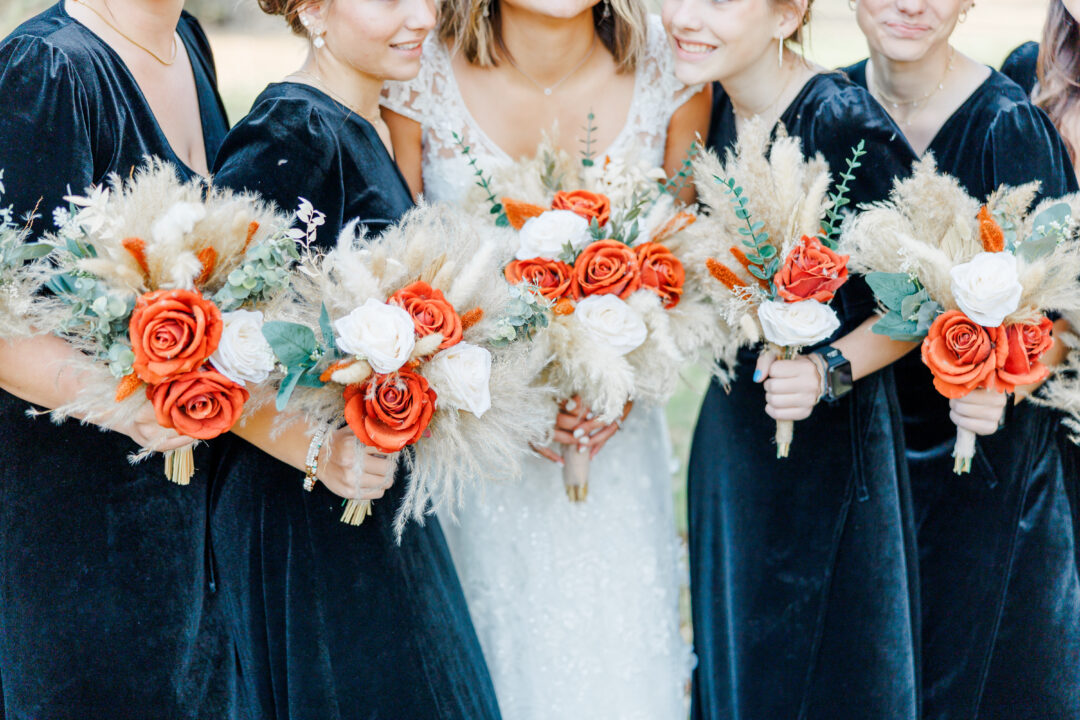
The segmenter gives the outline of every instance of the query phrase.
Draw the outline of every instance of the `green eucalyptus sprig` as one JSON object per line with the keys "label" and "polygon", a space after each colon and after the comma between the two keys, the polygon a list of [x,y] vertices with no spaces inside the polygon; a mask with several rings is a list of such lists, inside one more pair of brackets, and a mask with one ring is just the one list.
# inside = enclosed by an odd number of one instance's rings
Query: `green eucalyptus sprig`
{"label": "green eucalyptus sprig", "polygon": [[769,284],[769,298],[773,299],[776,293],[772,279],[779,269],[780,261],[776,247],[769,242],[770,238],[769,233],[763,229],[765,223],[753,220],[742,186],[738,186],[734,178],[724,179],[714,176],[715,180],[725,186],[727,193],[732,196],[731,201],[736,217],[744,222],[745,226],[737,229],[743,238],[742,243],[747,249],[745,254],[750,263],[747,269],[754,277]]}
{"label": "green eucalyptus sprig", "polygon": [[524,283],[509,286],[508,290],[511,300],[507,308],[507,315],[496,323],[494,336],[491,341],[494,346],[502,347],[521,340],[531,340],[536,331],[548,326],[553,303],[544,297],[537,285],[530,283]]}
{"label": "green eucalyptus sprig", "polygon": [[496,216],[496,225],[500,227],[509,227],[509,221],[502,205],[492,188],[491,181],[486,175],[471,151],[471,146],[467,145],[457,132],[452,133],[454,141],[472,169],[476,179],[475,183],[487,193],[486,201],[490,207],[489,213]]}
{"label": "green eucalyptus sprig", "polygon": [[591,110],[587,115],[587,120],[586,125],[582,128],[585,132],[585,137],[580,141],[584,146],[582,153],[581,163],[584,168],[594,167],[596,154],[594,147],[596,141],[594,136],[598,129],[594,122],[595,120],[595,115]]}
{"label": "green eucalyptus sprig", "polygon": [[679,169],[675,174],[668,178],[662,187],[662,192],[677,198],[689,182],[692,175],[692,164],[695,158],[700,154],[701,147],[696,141],[691,143]]}
{"label": "green eucalyptus sprig", "polygon": [[846,171],[840,173],[841,182],[830,195],[831,205],[822,224],[822,230],[818,237],[822,244],[833,250],[837,248],[844,216],[843,208],[851,202],[847,197],[850,190],[849,183],[856,178],[854,171],[861,167],[860,158],[866,154],[865,145],[865,140],[860,140],[858,144],[852,148],[852,154],[846,161],[847,167]]}

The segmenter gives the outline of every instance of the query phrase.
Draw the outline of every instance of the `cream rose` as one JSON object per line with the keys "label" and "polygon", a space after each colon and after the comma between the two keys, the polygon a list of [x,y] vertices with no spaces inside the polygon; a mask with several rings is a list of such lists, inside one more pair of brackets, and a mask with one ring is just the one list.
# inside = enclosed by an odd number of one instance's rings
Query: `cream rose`
{"label": "cream rose", "polygon": [[218,372],[239,385],[265,382],[275,365],[275,356],[262,331],[264,319],[262,312],[256,311],[238,310],[222,313],[223,327],[222,334],[217,348],[210,358],[210,362]]}
{"label": "cream rose", "polygon": [[468,411],[480,418],[491,407],[490,384],[492,357],[488,350],[465,342],[461,342],[438,353],[421,370],[437,393],[438,401],[454,408]]}
{"label": "cream rose", "polygon": [[814,344],[831,336],[841,325],[833,308],[818,301],[810,299],[796,302],[765,301],[759,306],[758,315],[766,340],[780,347],[796,348]]}
{"label": "cream rose", "polygon": [[611,348],[621,355],[628,354],[644,342],[649,332],[641,315],[615,294],[592,295],[583,299],[576,306],[573,317],[579,323],[600,343]]}
{"label": "cream rose", "polygon": [[536,217],[528,219],[518,234],[519,247],[515,256],[517,260],[527,260],[540,257],[552,260],[558,259],[565,245],[569,242],[577,251],[586,246],[592,239],[589,233],[589,223],[584,218],[569,210],[549,210]]}
{"label": "cream rose", "polygon": [[1005,317],[1017,309],[1023,289],[1018,279],[1017,259],[1010,252],[981,252],[968,262],[954,267],[950,270],[951,289],[958,306],[971,320],[985,327],[997,327],[1001,325]]}
{"label": "cream rose", "polygon": [[409,358],[415,346],[415,327],[412,317],[402,308],[369,298],[364,304],[344,317],[334,321],[335,339],[338,347],[345,352],[362,358],[368,362],[376,373],[385,374],[398,370]]}

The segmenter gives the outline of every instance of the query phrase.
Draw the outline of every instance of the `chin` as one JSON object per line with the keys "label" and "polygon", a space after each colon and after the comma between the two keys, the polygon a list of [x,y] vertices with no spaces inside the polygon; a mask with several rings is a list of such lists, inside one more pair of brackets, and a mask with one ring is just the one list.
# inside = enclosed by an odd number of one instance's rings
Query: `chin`
{"label": "chin", "polygon": [[932,46],[924,40],[905,40],[893,38],[886,38],[880,45],[880,52],[891,61],[904,63],[917,62],[923,59]]}
{"label": "chin", "polygon": [[560,19],[567,19],[574,18],[591,9],[596,3],[589,0],[529,0],[523,1],[519,0],[513,4],[542,16]]}

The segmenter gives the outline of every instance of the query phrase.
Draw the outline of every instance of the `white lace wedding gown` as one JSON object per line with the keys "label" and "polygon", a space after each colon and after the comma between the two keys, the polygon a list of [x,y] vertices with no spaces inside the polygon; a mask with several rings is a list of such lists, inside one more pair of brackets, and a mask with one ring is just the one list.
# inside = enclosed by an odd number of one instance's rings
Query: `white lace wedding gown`
{"label": "white lace wedding gown", "polygon": [[[592,461],[588,501],[573,505],[565,495],[560,468],[546,460],[528,458],[523,480],[490,485],[469,493],[455,523],[445,518],[443,524],[505,720],[673,720],[687,716],[684,691],[694,659],[679,630],[678,594],[682,577],[681,549],[674,525],[672,489],[672,454],[661,408],[635,407],[623,427]],[[475,179],[452,137],[456,131],[487,172],[512,160],[486,136],[465,105],[454,78],[448,50],[433,38],[426,43],[422,70],[414,82],[390,85],[384,105],[422,124],[424,197],[433,202],[461,203]],[[647,55],[636,70],[634,97],[626,124],[606,155],[639,147],[652,165],[662,165],[669,117],[694,92],[680,84],[672,74],[670,53],[659,17],[651,16]]]}

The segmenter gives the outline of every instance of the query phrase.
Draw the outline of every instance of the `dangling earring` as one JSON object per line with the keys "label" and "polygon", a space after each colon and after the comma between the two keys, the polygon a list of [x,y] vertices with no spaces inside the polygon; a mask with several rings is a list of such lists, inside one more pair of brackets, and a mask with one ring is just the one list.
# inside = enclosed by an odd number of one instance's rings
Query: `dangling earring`
{"label": "dangling earring", "polygon": [[482,14],[484,18],[490,18],[490,13],[492,0],[483,0],[483,9]]}
{"label": "dangling earring", "polygon": [[966,21],[968,12],[968,10],[964,9],[960,14],[958,18],[958,23],[962,24]]}
{"label": "dangling earring", "polygon": [[325,30],[315,35],[312,41],[314,48],[318,49],[322,49],[325,45],[324,34],[325,36]]}
{"label": "dangling earring", "polygon": [[610,0],[604,0],[604,6],[601,18],[601,21],[605,21],[609,19],[611,14]]}
{"label": "dangling earring", "polygon": [[782,69],[783,68],[784,46],[784,38],[780,37],[778,40],[778,67]]}

